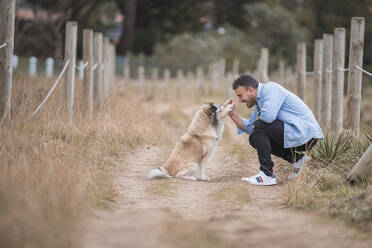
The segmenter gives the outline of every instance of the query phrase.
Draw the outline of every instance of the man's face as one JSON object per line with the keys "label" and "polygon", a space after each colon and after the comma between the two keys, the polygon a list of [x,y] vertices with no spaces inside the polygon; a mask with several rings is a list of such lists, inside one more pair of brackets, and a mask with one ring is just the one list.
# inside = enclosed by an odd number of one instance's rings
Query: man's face
{"label": "man's face", "polygon": [[255,105],[256,102],[257,90],[253,88],[249,87],[246,89],[245,87],[241,86],[239,86],[239,87],[235,89],[235,92],[238,97],[240,102],[245,102],[248,108],[250,108]]}

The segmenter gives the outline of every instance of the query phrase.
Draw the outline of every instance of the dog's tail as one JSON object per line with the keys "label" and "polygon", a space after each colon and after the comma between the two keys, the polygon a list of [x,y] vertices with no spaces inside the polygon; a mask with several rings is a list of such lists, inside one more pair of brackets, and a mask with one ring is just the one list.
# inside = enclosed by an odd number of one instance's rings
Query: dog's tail
{"label": "dog's tail", "polygon": [[164,169],[160,167],[161,168],[154,168],[152,169],[148,172],[146,177],[149,179],[158,179],[167,178],[171,178],[171,177]]}

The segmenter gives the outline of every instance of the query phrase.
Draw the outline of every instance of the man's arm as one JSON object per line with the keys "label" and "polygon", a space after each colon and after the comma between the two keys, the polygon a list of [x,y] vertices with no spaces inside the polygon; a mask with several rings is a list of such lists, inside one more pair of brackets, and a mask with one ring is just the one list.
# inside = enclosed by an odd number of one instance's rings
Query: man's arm
{"label": "man's arm", "polygon": [[224,105],[225,107],[229,104],[233,104],[233,110],[228,114],[230,117],[234,122],[238,128],[238,134],[240,134],[244,132],[250,134],[251,134],[253,124],[256,119],[257,111],[257,107],[253,112],[249,120],[242,118],[235,112],[235,105],[232,100],[232,98],[231,98],[227,100]]}
{"label": "man's arm", "polygon": [[232,111],[229,113],[229,117],[233,120],[236,125],[236,126],[242,130],[246,130],[246,129],[242,120],[238,114],[234,111]]}

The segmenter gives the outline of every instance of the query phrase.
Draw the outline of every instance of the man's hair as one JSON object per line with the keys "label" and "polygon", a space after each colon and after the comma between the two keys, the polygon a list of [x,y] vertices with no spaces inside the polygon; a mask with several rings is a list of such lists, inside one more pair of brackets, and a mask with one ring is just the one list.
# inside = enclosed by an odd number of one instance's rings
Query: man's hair
{"label": "man's hair", "polygon": [[245,74],[238,77],[233,83],[233,90],[235,90],[240,86],[244,87],[246,90],[249,87],[256,89],[258,87],[258,83],[257,80],[250,75],[249,74]]}

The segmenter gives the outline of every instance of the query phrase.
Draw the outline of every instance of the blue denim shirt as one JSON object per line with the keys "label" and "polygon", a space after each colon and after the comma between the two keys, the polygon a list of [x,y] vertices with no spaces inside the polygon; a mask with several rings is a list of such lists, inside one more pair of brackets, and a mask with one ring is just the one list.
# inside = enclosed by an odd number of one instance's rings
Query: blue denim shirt
{"label": "blue denim shirt", "polygon": [[259,83],[257,95],[257,103],[254,110],[249,119],[241,118],[245,127],[245,131],[238,128],[238,133],[240,134],[244,132],[251,134],[252,130],[252,126],[257,117],[266,123],[270,123],[277,119],[284,122],[284,148],[294,147],[299,146],[304,144],[313,138],[324,138],[323,133],[311,110],[309,108],[301,99],[291,92],[287,90],[278,84],[273,82],[269,82],[264,84]]}

